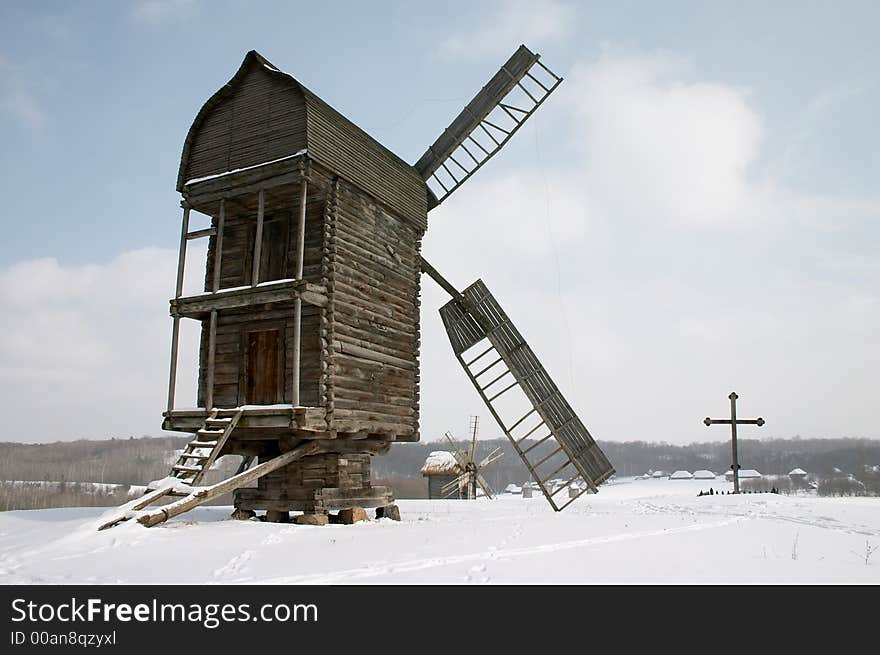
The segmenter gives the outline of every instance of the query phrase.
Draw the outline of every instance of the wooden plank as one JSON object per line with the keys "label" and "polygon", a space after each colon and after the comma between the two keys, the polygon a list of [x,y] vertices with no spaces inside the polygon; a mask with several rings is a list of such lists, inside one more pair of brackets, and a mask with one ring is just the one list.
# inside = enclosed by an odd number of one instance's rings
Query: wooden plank
{"label": "wooden plank", "polygon": [[[170,487],[163,487],[146,494],[134,504],[125,508],[129,511],[139,511],[145,507],[170,494]],[[98,527],[98,531],[104,530],[112,527],[124,521],[128,520],[127,514],[120,514]]]}
{"label": "wooden plank", "polygon": [[216,497],[240,487],[261,477],[298,459],[320,452],[321,446],[315,440],[300,445],[290,451],[211,486],[201,488],[184,498],[138,518],[138,522],[147,527],[151,527],[205,503]]}
{"label": "wooden plank", "polygon": [[[292,403],[295,407],[300,405],[302,330],[302,298],[297,296],[294,307],[294,321],[292,377]],[[306,230],[306,207],[308,191],[308,181],[304,177],[300,195],[300,206],[297,236],[296,257],[296,279],[302,281],[305,238]]]}
{"label": "wooden plank", "polygon": [[220,204],[220,208],[216,236],[214,247],[214,263],[212,291],[216,293],[220,287],[220,279],[222,263],[223,242],[224,236],[226,217],[226,203],[225,199],[221,199]]}
{"label": "wooden plank", "polygon": [[167,403],[167,411],[171,412],[174,408],[179,347],[179,337],[180,317],[174,316],[173,321],[171,344],[171,358],[169,376],[169,383]]}
{"label": "wooden plank", "polygon": [[209,337],[208,344],[208,356],[205,392],[205,408],[209,410],[213,409],[214,383],[214,373],[217,321],[217,310],[213,310],[210,315]]}
{"label": "wooden plank", "polygon": [[259,191],[259,205],[257,217],[256,231],[254,243],[254,252],[251,285],[255,287],[259,284],[259,280],[261,256],[263,228],[265,197],[265,189],[261,188]]}
{"label": "wooden plank", "polygon": [[274,283],[261,285],[256,287],[221,290],[216,293],[178,298],[170,302],[171,314],[186,317],[199,318],[213,310],[222,310],[288,301],[301,297],[303,301],[318,307],[325,307],[328,302],[325,287],[303,280],[285,280]]}
{"label": "wooden plank", "polygon": [[185,265],[186,249],[187,241],[186,236],[188,231],[190,212],[190,206],[185,204],[183,213],[182,228],[179,249],[178,268],[177,277],[175,298],[179,298],[182,294],[183,289]]}
{"label": "wooden plank", "polygon": [[208,228],[202,229],[191,232],[188,232],[186,236],[187,240],[193,240],[206,237],[214,236],[216,233],[215,227],[210,227]]}
{"label": "wooden plank", "polygon": [[407,370],[411,370],[415,368],[415,363],[412,361],[389,355],[371,349],[345,342],[339,341],[335,341],[333,344],[337,351],[347,353],[353,356],[393,366]]}

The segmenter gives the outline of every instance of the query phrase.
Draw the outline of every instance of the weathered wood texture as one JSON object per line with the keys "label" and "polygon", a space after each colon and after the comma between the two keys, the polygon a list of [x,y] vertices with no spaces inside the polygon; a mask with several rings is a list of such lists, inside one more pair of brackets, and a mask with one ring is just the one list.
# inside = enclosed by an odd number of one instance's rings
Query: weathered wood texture
{"label": "weathered wood texture", "polygon": [[309,457],[277,470],[259,479],[258,488],[269,496],[276,497],[299,493],[302,489],[318,489],[328,487],[344,488],[349,487],[365,487],[370,485],[370,455],[357,454],[341,456],[333,454],[323,454]]}
{"label": "weathered wood texture", "polygon": [[[235,506],[239,509],[284,511],[301,510],[309,512],[352,507],[377,507],[393,502],[393,496],[388,488],[371,486],[370,453],[329,453],[310,456],[278,469],[259,479],[256,487],[238,489],[235,493]],[[371,452],[384,452],[388,446],[374,440],[360,442],[364,450]],[[337,440],[341,450],[356,450],[360,447],[357,441]],[[278,454],[270,453],[260,457],[270,461]]]}
{"label": "weathered wood texture", "polygon": [[335,180],[325,214],[325,276],[320,282],[326,287],[329,300],[326,323],[321,326],[322,343],[327,348],[330,365],[325,390],[328,423],[332,429],[342,432],[365,429],[371,432],[385,432],[399,441],[418,441],[419,381],[418,364],[419,342],[419,252],[421,231],[392,214],[363,191],[344,180]]}
{"label": "weathered wood texture", "polygon": [[[292,377],[294,331],[293,324],[293,302],[258,306],[226,311],[219,314],[215,347],[214,386],[214,405],[218,407],[234,407],[246,404],[274,404],[247,397],[246,379],[248,364],[247,344],[253,333],[278,330],[282,336],[279,343],[279,357],[282,364],[279,383],[283,389],[283,395],[276,402],[290,403],[292,399]],[[320,406],[318,393],[321,370],[321,352],[318,334],[320,308],[305,304],[302,311],[302,353],[300,388],[301,403],[310,406]],[[208,323],[204,321],[201,349],[199,402],[203,405],[206,390]]]}
{"label": "weathered wood texture", "polygon": [[[294,303],[290,301],[229,309],[220,313],[215,348],[214,405],[220,407],[232,407],[245,404],[259,404],[248,396],[246,384],[247,356],[245,345],[250,333],[268,330],[281,330],[283,334],[280,350],[283,363],[280,382],[283,392],[277,402],[291,402],[293,397],[294,323]],[[220,289],[242,287],[251,284],[257,217],[255,213],[233,213],[238,204],[228,203],[223,236],[213,235],[209,241],[204,290],[209,291],[214,279],[213,261],[218,239],[222,246]],[[264,218],[260,278],[263,283],[276,279],[290,279],[296,275],[296,225],[300,198],[297,185],[286,193],[277,194],[271,198],[280,208],[267,205]],[[305,303],[302,312],[302,355],[300,385],[300,404],[317,407],[320,403],[318,392],[322,355],[318,333],[321,309]],[[312,186],[307,197],[303,279],[314,282],[320,281],[323,241],[324,193],[320,187]],[[203,404],[206,397],[207,334],[203,328],[200,356],[200,374],[199,403]],[[211,224],[218,227],[218,217]]]}
{"label": "weathered wood texture", "polygon": [[427,187],[414,168],[396,156],[312,93],[291,76],[278,70],[256,52],[250,51],[235,76],[203,106],[192,125],[184,144],[178,179],[178,190],[184,192],[188,181],[277,160],[307,149],[311,158],[343,176],[410,221],[424,229],[427,219]]}
{"label": "weathered wood texture", "polygon": [[183,191],[183,184],[187,181],[275,160],[306,148],[306,106],[303,94],[295,85],[285,84],[253,58],[246,58],[240,69],[229,83],[208,100],[193,123],[185,143],[177,190]]}
{"label": "weathered wood texture", "polygon": [[[325,290],[302,307],[300,405],[324,408],[328,437],[367,433],[391,441],[418,441],[419,410],[419,331],[420,241],[426,225],[426,187],[413,168],[402,162],[288,76],[277,72],[256,53],[250,53],[232,81],[206,104],[190,131],[181,164],[181,190],[185,181],[283,158],[296,162],[296,178],[279,185],[269,178],[242,195],[239,178],[273,166],[263,166],[194,184],[192,188],[210,185],[211,199],[196,207],[213,214],[204,289],[232,289],[252,285],[254,269],[259,271],[259,282],[295,278],[298,217],[303,175],[308,181],[302,279]],[[271,302],[242,306],[226,301],[218,314],[214,347],[213,405],[222,407],[292,401],[295,344],[294,301],[274,295]],[[269,332],[279,335],[271,347],[281,363],[277,369],[263,365],[273,378],[255,390],[247,358],[270,356],[248,352],[250,340],[265,341]],[[200,358],[199,403],[206,399],[208,333],[204,328]],[[257,245],[257,196],[265,198],[261,239]],[[223,231],[219,232],[220,198],[226,210]],[[286,165],[278,176],[295,174]],[[254,266],[255,251],[261,253],[259,264]],[[198,298],[199,307],[214,300]],[[288,158],[307,146],[307,153]]]}
{"label": "weathered wood texture", "polygon": [[[419,307],[421,230],[392,213],[361,189],[321,168],[312,167],[307,202],[303,279],[326,289],[326,307],[303,305],[300,404],[326,408],[329,431],[339,433],[368,432],[401,441],[418,441],[419,395]],[[294,334],[293,301],[226,309],[219,314],[215,344],[214,405],[220,407],[269,403],[263,394],[258,400],[248,393],[247,335],[272,330],[281,331],[280,356],[284,362],[277,402],[293,401]],[[220,290],[249,285],[257,218],[253,212],[236,213],[237,204],[229,202],[223,234],[210,237],[207,262],[206,289],[214,283],[214,249],[222,242]],[[294,188],[272,198],[281,208],[266,207],[262,253],[264,281],[295,276],[297,214],[289,209],[301,201]],[[208,332],[203,333],[199,400],[205,402]]]}
{"label": "weathered wood texture", "polygon": [[455,481],[460,476],[451,474],[449,475],[431,475],[427,476],[428,486],[428,499],[437,499],[448,498],[459,499],[460,497],[457,488],[453,493],[443,492],[445,486]]}

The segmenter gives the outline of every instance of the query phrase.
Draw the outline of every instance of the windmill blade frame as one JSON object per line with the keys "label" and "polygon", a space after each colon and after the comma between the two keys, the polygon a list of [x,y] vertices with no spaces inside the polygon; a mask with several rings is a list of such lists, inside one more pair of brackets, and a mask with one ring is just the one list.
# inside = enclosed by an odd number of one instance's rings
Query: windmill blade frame
{"label": "windmill blade frame", "polygon": [[482,475],[477,471],[476,476],[476,481],[483,490],[487,497],[491,499],[494,497],[491,488],[488,483]]}
{"label": "windmill blade frame", "polygon": [[501,449],[497,448],[488,455],[477,465],[477,469],[481,470],[491,464],[500,459],[504,456],[504,453],[502,452],[496,455]]}
{"label": "windmill blade frame", "polygon": [[[439,310],[456,358],[498,425],[508,438],[554,511],[561,511],[587,490],[598,492],[598,485],[612,476],[615,470],[517,329],[480,279],[460,293],[456,291],[452,300]],[[499,407],[492,401],[517,387],[532,408],[523,415],[509,420],[499,415]],[[564,503],[558,504],[554,498],[561,489],[547,489],[554,476],[567,469],[576,471],[566,485],[581,477],[586,483],[584,489]],[[497,378],[487,384],[480,381],[480,376],[500,362],[514,381],[499,391],[487,391]],[[432,267],[422,268],[446,288],[452,286]],[[542,457],[538,447],[549,448],[550,453]],[[525,443],[532,435],[539,440],[531,445]],[[481,354],[463,356],[473,348]],[[483,363],[497,357],[488,367]]]}
{"label": "windmill blade frame", "polygon": [[477,436],[478,416],[473,417],[472,440],[470,451],[468,456],[469,462],[475,462],[475,457]]}
{"label": "windmill blade frame", "polygon": [[444,435],[452,446],[454,450],[450,451],[463,471],[468,461],[467,452],[461,449],[460,449],[449,433],[448,430]]}
{"label": "windmill blade frame", "polygon": [[[413,166],[429,186],[428,210],[440,204],[497,153],[557,87],[564,80],[540,62],[540,55],[532,52],[523,44],[465,107]],[[507,99],[516,89],[523,94],[516,102],[526,107],[520,107]],[[488,118],[499,108],[499,116],[503,117],[504,126],[500,125],[502,120]],[[524,83],[526,79],[530,80],[531,91]],[[482,141],[475,137],[480,134]]]}

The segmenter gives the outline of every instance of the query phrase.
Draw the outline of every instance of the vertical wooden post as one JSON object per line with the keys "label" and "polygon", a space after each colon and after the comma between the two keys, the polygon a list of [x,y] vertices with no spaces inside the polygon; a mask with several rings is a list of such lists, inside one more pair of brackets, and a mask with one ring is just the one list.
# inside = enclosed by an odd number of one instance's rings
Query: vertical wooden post
{"label": "vertical wooden post", "polygon": [[169,384],[167,404],[167,411],[170,413],[174,408],[176,385],[176,375],[178,355],[179,329],[180,317],[174,315],[173,322],[171,342],[171,357],[169,379]]}
{"label": "vertical wooden post", "polygon": [[296,280],[302,279],[304,262],[304,252],[305,230],[307,192],[307,179],[304,178],[302,184],[300,203],[299,221],[297,239],[296,270]]}
{"label": "vertical wooden post", "polygon": [[259,192],[259,199],[257,221],[255,237],[252,272],[252,286],[257,286],[259,283],[259,277],[262,239],[264,212],[264,204],[265,194],[263,188]]}
{"label": "vertical wooden post", "polygon": [[733,391],[729,396],[731,405],[732,453],[732,462],[734,489],[735,494],[740,494],[739,475],[739,469],[737,447],[737,430],[736,407],[736,400],[739,396]]}
{"label": "vertical wooden post", "polygon": [[217,292],[220,287],[222,256],[223,237],[225,225],[226,212],[225,207],[225,199],[220,200],[219,214],[215,242],[214,265],[214,271],[212,288],[212,292]]}
{"label": "vertical wooden post", "polygon": [[[302,341],[301,334],[302,304],[301,296],[297,295],[294,308],[293,383],[292,403],[294,407],[300,405],[300,391],[301,345]],[[304,176],[302,183],[297,240],[296,279],[301,281],[303,274],[306,209],[307,193],[308,189],[307,180]]]}
{"label": "vertical wooden post", "polygon": [[189,204],[183,203],[184,210],[179,250],[178,269],[177,277],[175,298],[181,297],[183,290],[187,241],[190,212]]}
{"label": "vertical wooden post", "polygon": [[206,377],[205,402],[205,410],[210,411],[213,407],[213,401],[216,340],[217,318],[217,310],[212,310],[210,316],[208,351],[208,357]]}
{"label": "vertical wooden post", "polygon": [[[171,343],[171,354],[167,408],[169,413],[173,410],[175,398],[179,340],[179,330],[180,316],[174,316]],[[183,217],[179,250],[178,269],[175,294],[175,299],[182,295],[184,278],[187,237],[189,223],[190,207],[184,201],[183,206]]]}

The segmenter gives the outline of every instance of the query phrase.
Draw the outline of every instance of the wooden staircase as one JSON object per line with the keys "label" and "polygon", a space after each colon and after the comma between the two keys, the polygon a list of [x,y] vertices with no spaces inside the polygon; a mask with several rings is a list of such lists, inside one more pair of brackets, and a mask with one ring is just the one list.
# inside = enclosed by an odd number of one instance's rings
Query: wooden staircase
{"label": "wooden staircase", "polygon": [[[202,428],[197,431],[197,438],[189,442],[172,468],[169,477],[174,477],[191,486],[197,485],[214,463],[230,435],[237,425],[243,413],[243,409],[218,409],[214,408],[205,420]],[[169,495],[180,495],[172,491]],[[153,491],[149,488],[147,492]]]}
{"label": "wooden staircase", "polygon": [[191,488],[201,482],[205,474],[213,465],[231,434],[237,425],[243,413],[242,408],[223,409],[213,408],[205,420],[202,428],[197,431],[196,438],[188,443],[172,467],[168,477],[163,480],[156,488],[148,487],[142,497],[121,507],[122,513],[100,526],[99,530],[107,529],[128,520],[133,513],[141,510],[166,496],[187,497],[192,494]]}

